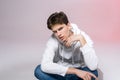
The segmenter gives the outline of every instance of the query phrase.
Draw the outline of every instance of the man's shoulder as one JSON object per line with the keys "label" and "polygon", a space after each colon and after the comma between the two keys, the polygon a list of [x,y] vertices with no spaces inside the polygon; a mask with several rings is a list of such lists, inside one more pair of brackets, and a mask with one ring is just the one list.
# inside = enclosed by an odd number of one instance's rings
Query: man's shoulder
{"label": "man's shoulder", "polygon": [[54,35],[53,34],[49,37],[48,42],[50,42],[54,43],[58,42],[58,41]]}
{"label": "man's shoulder", "polygon": [[77,26],[77,24],[73,23],[69,23],[73,26]]}
{"label": "man's shoulder", "polygon": [[71,28],[77,28],[78,27],[77,24],[73,23],[69,24],[73,27]]}
{"label": "man's shoulder", "polygon": [[50,48],[55,48],[53,49],[57,48],[58,44],[58,43],[57,39],[53,36],[51,35],[48,40],[46,44],[46,46]]}
{"label": "man's shoulder", "polygon": [[72,29],[71,29],[75,34],[79,34],[81,31],[77,25],[78,24],[71,23],[71,25]]}

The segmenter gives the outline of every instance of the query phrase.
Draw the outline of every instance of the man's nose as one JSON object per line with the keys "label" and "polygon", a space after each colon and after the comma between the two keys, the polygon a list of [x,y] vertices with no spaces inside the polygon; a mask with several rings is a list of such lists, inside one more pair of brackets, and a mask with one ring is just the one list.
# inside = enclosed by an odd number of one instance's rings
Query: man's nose
{"label": "man's nose", "polygon": [[57,35],[60,36],[61,34],[61,32],[59,31],[57,31]]}

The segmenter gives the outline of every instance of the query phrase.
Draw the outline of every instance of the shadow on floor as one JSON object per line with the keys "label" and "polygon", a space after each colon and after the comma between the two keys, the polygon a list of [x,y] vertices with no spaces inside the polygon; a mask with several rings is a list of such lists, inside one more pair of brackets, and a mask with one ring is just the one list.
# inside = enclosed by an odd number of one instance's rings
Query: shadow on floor
{"label": "shadow on floor", "polygon": [[98,69],[98,80],[103,80],[103,73],[100,69],[99,67]]}

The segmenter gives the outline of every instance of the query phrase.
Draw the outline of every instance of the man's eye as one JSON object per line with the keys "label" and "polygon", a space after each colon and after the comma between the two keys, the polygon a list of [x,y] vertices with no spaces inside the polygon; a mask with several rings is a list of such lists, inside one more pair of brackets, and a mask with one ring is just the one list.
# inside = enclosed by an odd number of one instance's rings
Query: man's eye
{"label": "man's eye", "polygon": [[57,31],[53,31],[53,33],[57,33]]}
{"label": "man's eye", "polygon": [[63,29],[63,27],[62,27],[58,29],[59,31]]}

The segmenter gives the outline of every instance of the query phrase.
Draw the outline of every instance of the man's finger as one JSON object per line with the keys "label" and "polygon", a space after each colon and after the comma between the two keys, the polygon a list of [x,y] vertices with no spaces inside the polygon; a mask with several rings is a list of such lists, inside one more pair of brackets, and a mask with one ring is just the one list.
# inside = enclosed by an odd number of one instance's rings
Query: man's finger
{"label": "man's finger", "polygon": [[90,73],[90,75],[96,79],[97,80],[98,80],[96,76],[94,74]]}

